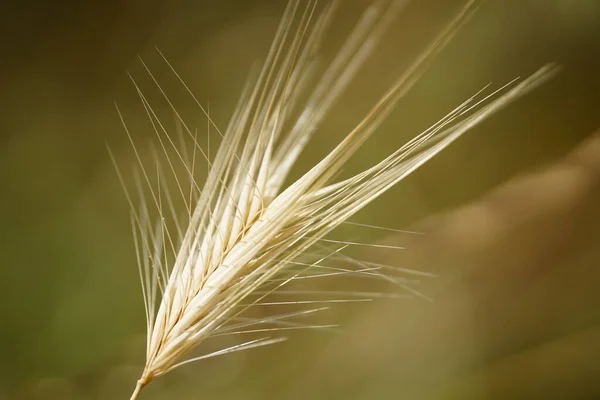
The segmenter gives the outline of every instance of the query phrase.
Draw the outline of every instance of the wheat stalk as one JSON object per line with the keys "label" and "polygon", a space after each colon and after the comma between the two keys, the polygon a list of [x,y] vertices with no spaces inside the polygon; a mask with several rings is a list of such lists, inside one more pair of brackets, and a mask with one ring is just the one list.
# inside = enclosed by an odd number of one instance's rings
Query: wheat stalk
{"label": "wheat stalk", "polygon": [[[368,139],[402,96],[411,88],[429,63],[474,11],[477,1],[469,1],[427,49],[389,89],[359,124],[328,154],[295,182],[283,188],[284,181],[299,155],[332,105],[341,95],[406,1],[380,2],[368,8],[316,85],[309,85],[320,42],[338,4],[332,1],[317,16],[316,1],[311,0],[303,9],[299,0],[291,0],[288,4],[263,67],[257,79],[245,90],[226,131],[218,131],[222,141],[212,161],[198,143],[197,137],[173,108],[182,130],[193,139],[193,161],[178,149],[137,85],[137,90],[154,128],[189,214],[185,229],[176,222],[175,233],[167,227],[165,215],[169,209],[175,214],[170,198],[164,203],[160,187],[152,189],[150,174],[133,146],[141,168],[140,180],[150,187],[150,203],[157,208],[160,221],[153,227],[146,201],[137,207],[125,188],[133,212],[132,220],[147,319],[146,364],[131,399],[137,399],[141,389],[153,379],[189,362],[216,355],[275,343],[284,339],[267,337],[247,342],[204,356],[182,361],[192,349],[209,337],[251,325],[247,321],[228,326],[247,306],[241,303],[252,294],[257,296],[250,304],[258,304],[268,294],[290,281],[297,273],[278,281],[274,288],[260,289],[292,265],[317,266],[322,260],[339,252],[339,248],[312,263],[302,263],[298,259],[348,218],[420,166],[481,121],[550,76],[556,69],[549,65],[520,83],[514,82],[486,96],[478,93],[450,112],[437,123],[371,167],[347,179],[335,180],[342,166]],[[202,189],[193,176],[197,150],[210,163],[210,171]],[[180,161],[185,167],[184,177],[178,179],[173,163]],[[191,179],[189,195],[185,193],[182,182]],[[321,310],[311,309],[286,315],[299,315]],[[203,107],[196,101],[213,127],[213,122]],[[175,150],[177,157],[169,157],[167,149]],[[171,263],[165,254],[170,251],[175,256]]]}

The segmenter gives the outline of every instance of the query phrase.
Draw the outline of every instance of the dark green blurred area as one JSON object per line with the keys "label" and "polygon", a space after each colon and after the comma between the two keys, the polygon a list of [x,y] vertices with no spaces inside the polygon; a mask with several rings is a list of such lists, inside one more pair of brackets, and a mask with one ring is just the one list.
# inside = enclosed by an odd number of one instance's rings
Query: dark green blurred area
{"label": "dark green blurred area", "polygon": [[[143,109],[125,72],[129,71],[148,91],[151,101],[160,99],[137,58],[138,53],[177,100],[182,113],[204,134],[205,120],[153,49],[159,46],[203,104],[210,103],[211,115],[220,126],[225,126],[250,69],[265,56],[284,6],[284,1],[109,1],[17,2],[2,4],[0,83],[0,182],[0,236],[2,291],[0,299],[0,399],[126,398],[143,366],[144,316],[130,231],[127,204],[105,147],[108,142],[125,169],[135,159],[114,107],[115,100],[132,126],[133,135],[142,143],[153,136],[143,123]],[[358,215],[358,222],[404,228],[430,215],[468,202],[520,173],[553,162],[600,127],[600,2],[593,0],[488,0],[449,46],[349,167],[350,172],[369,166],[437,120],[491,81],[496,88],[519,76],[527,76],[548,62],[556,62],[564,68],[555,79],[490,119]],[[311,366],[310,355],[331,338],[308,332],[281,346],[216,359],[178,371],[151,384],[143,399],[192,398],[262,399],[303,384],[282,372],[290,364]],[[340,103],[335,107],[294,173],[303,172],[344,136],[460,6],[461,1],[412,1]],[[324,50],[330,56],[368,1],[344,1]]]}

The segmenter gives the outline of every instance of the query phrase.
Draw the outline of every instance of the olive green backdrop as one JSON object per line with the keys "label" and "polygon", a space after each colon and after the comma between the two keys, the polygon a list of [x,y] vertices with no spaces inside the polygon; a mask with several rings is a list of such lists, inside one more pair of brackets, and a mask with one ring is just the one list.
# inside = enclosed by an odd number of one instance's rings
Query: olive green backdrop
{"label": "olive green backdrop", "polygon": [[[127,72],[131,73],[163,111],[168,113],[136,57],[140,55],[178,102],[178,106],[204,141],[206,122],[153,49],[155,44],[162,50],[221,127],[225,126],[251,67],[266,54],[285,1],[97,1],[10,1],[1,5],[0,125],[0,399],[127,399],[144,362],[144,318],[126,202],[105,147],[108,142],[126,172],[134,157],[113,105],[116,101],[133,128],[133,136],[143,144],[152,137]],[[427,217],[469,202],[518,175],[554,162],[600,127],[600,32],[600,3],[593,0],[487,0],[471,21],[437,59],[425,75],[347,169],[354,171],[372,164],[415,135],[491,81],[497,87],[519,76],[526,76],[547,62],[557,62],[564,68],[560,76],[487,121],[355,217],[358,222],[400,228],[410,227]],[[186,367],[152,383],[142,399],[244,399],[289,398],[319,381],[303,377],[325,350],[341,339],[334,335],[304,332],[285,344],[224,357]],[[341,102],[334,109],[295,170],[296,175],[315,162],[349,130],[459,7],[461,1],[415,0],[400,17]],[[368,1],[344,1],[323,52],[330,56]],[[348,356],[374,333],[387,329],[386,320],[376,320],[354,339],[336,348]],[[379,394],[365,393],[362,398],[396,398],[395,386],[388,380],[378,386]],[[370,242],[384,239],[382,232],[369,230],[348,232]],[[339,317],[349,322],[365,308],[341,307]],[[600,395],[591,378],[572,385]],[[412,313],[398,304],[397,325]],[[597,254],[591,252],[581,264],[598,266]],[[403,256],[389,255],[397,266],[408,262]],[[380,375],[376,362],[365,377]],[[452,397],[450,389],[429,396]],[[582,309],[576,303],[564,313]],[[331,368],[353,368],[351,362]],[[341,398],[353,396],[335,388]],[[407,267],[426,268],[425,264],[413,263]],[[566,295],[554,286],[555,296]]]}

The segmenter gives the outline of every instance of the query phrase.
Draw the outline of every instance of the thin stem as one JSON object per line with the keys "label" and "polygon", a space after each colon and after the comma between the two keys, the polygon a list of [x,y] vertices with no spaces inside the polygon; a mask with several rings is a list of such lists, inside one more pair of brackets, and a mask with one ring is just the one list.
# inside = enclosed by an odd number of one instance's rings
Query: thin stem
{"label": "thin stem", "polygon": [[142,379],[138,380],[134,391],[130,399],[131,400],[136,400],[138,397],[140,393],[142,388],[145,386],[145,383]]}

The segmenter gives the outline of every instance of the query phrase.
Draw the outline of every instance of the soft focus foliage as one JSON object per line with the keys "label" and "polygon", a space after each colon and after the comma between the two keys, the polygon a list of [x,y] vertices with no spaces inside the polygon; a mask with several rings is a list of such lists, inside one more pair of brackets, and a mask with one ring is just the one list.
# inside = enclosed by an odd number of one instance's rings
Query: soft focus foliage
{"label": "soft focus foliage", "polygon": [[[146,136],[143,111],[124,71],[141,72],[135,53],[139,53],[168,84],[168,72],[152,52],[158,44],[221,125],[227,121],[252,63],[264,55],[284,6],[280,1],[224,1],[210,3],[184,0],[172,3],[131,1],[42,3],[1,13],[6,30],[1,74],[2,126],[0,133],[2,260],[3,291],[0,300],[0,399],[125,399],[144,362],[144,320],[127,207],[103,142],[108,141],[121,161],[132,155],[112,103],[116,99],[142,141]],[[599,395],[593,361],[598,358],[598,273],[597,186],[599,150],[591,145],[583,159],[570,156],[548,175],[513,186],[482,202],[421,226],[426,238],[384,237],[383,232],[349,228],[342,234],[370,242],[381,240],[414,248],[414,253],[352,253],[384,262],[436,272],[441,277],[421,289],[438,301],[388,301],[337,307],[320,322],[346,321],[347,335],[301,332],[284,344],[213,359],[180,369],[149,387],[144,399],[191,398],[265,399],[302,397],[385,398],[406,392],[432,398],[484,398],[486,392],[496,398],[570,392]],[[592,50],[599,47],[597,2],[560,0],[507,2],[488,0],[432,67],[348,169],[355,172],[388,154],[490,81],[500,84],[530,73],[549,60],[559,62],[564,70],[555,80],[498,114],[358,215],[355,221],[405,229],[427,217],[472,201],[519,174],[554,163],[599,127],[599,60]],[[346,132],[437,31],[461,2],[414,1],[396,24],[362,75],[324,125],[334,132]],[[323,156],[340,137],[320,135],[300,160],[297,175]],[[345,34],[363,6],[349,1],[331,40],[332,46]],[[357,283],[333,279],[319,285],[343,288]],[[188,117],[197,108],[183,104]]]}

